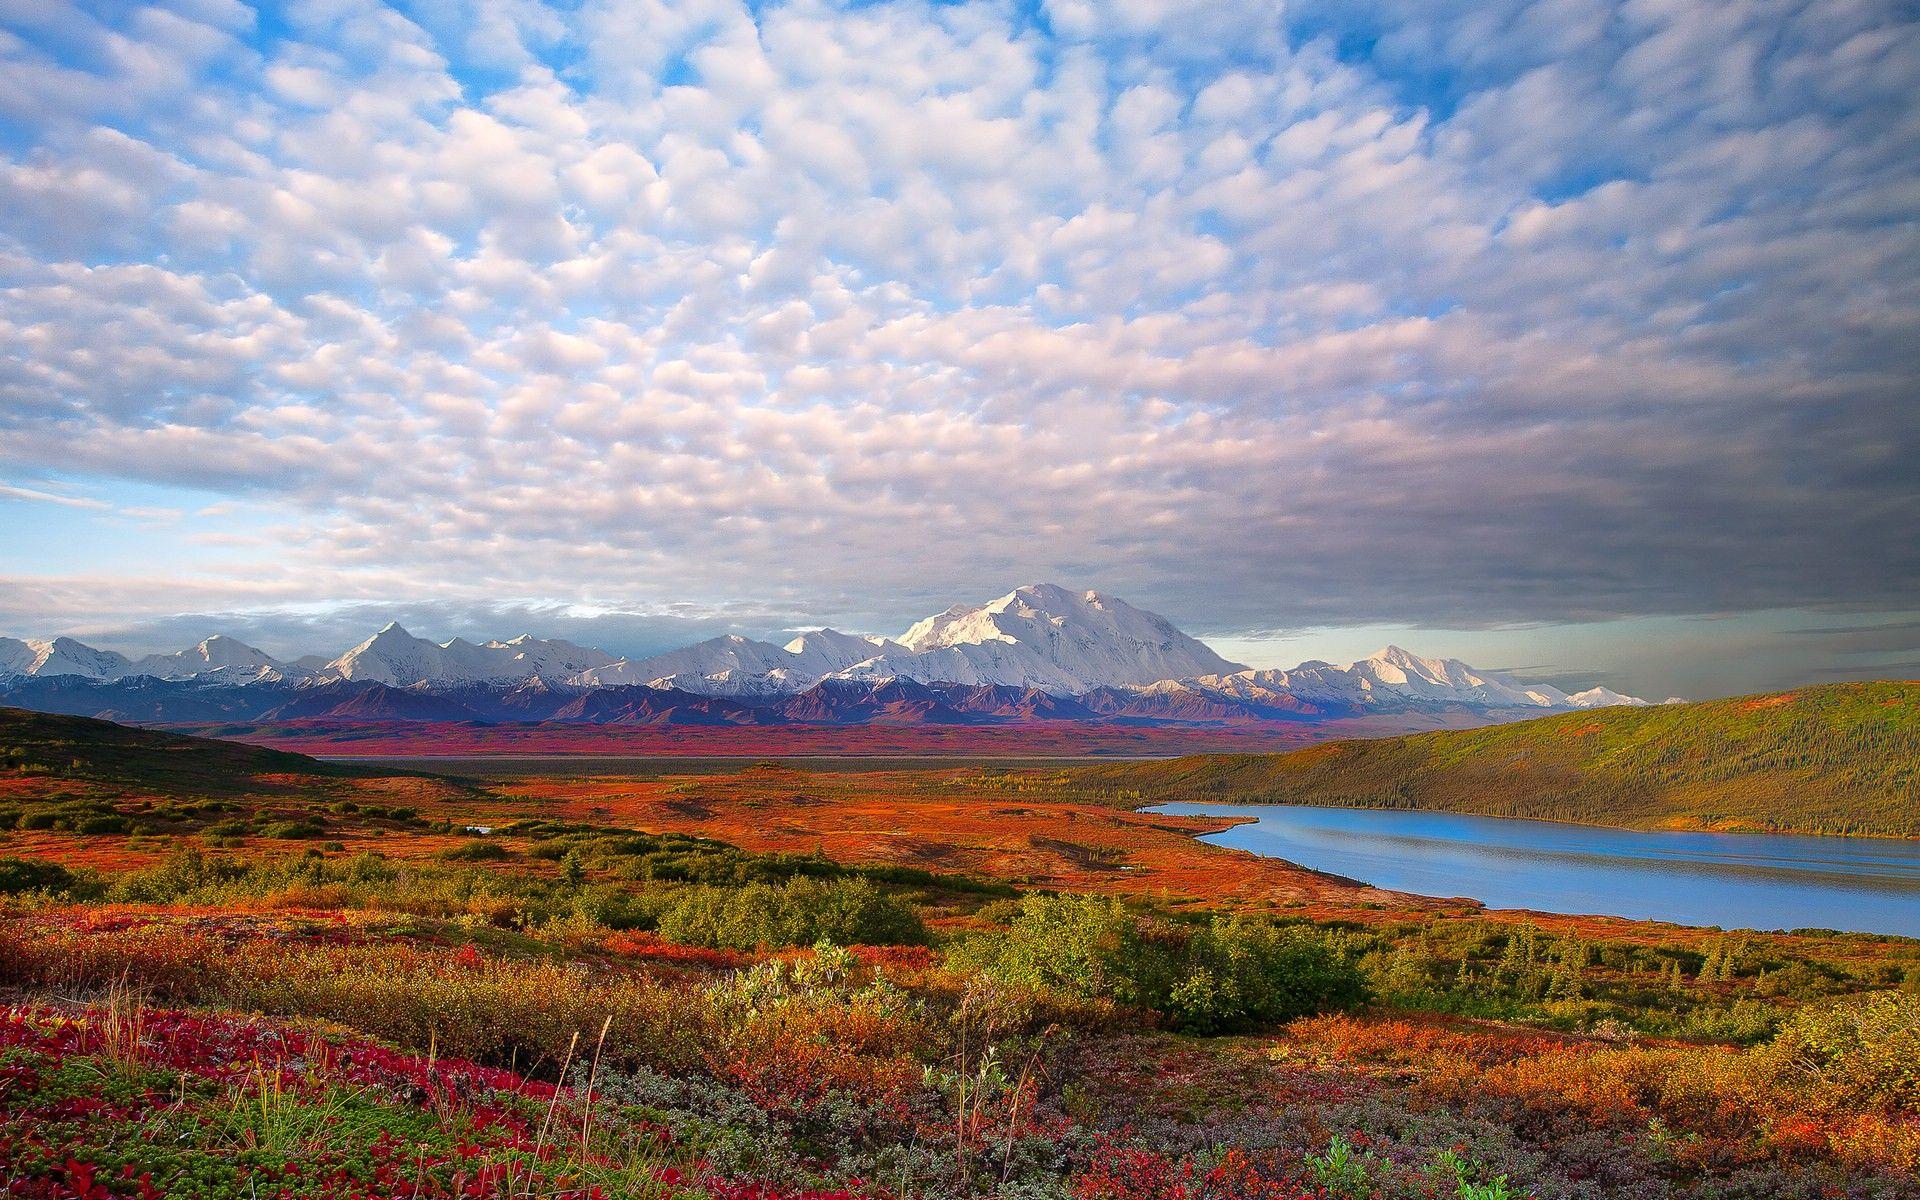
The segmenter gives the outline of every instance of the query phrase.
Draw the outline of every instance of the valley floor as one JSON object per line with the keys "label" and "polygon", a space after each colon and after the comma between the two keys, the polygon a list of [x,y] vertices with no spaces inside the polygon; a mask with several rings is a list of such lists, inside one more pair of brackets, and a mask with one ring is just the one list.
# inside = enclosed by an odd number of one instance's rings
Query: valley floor
{"label": "valley floor", "polygon": [[1485,723],[1486,714],[1390,714],[1297,722],[1265,720],[1202,723],[1063,720],[1000,720],[976,724],[904,723],[740,725],[630,724],[539,722],[484,724],[460,721],[326,719],[302,721],[178,724],[157,727],[314,755],[418,756],[537,755],[769,758],[832,756],[1080,757],[1119,759],[1211,753],[1269,753],[1346,738],[1378,737],[1423,730],[1471,727]]}
{"label": "valley floor", "polygon": [[1009,1200],[1423,1200],[1909,1197],[1920,1175],[1920,942],[1864,936],[1733,934],[1629,921],[1504,913],[1379,891],[1194,840],[1217,823],[1076,800],[1054,771],[965,766],[833,773],[776,766],[650,778],[529,776],[478,782],[261,773],[189,784],[14,774],[0,796],[0,1195],[66,1200],[165,1197],[819,1198],[1004,1196]]}

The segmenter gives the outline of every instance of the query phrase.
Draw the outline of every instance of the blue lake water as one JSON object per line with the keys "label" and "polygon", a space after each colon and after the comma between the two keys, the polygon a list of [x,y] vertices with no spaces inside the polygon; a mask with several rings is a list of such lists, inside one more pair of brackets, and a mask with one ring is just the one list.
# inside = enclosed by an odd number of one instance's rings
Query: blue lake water
{"label": "blue lake water", "polygon": [[1421,812],[1180,802],[1151,809],[1160,813],[1246,816],[1256,819],[1204,840],[1401,891],[1430,896],[1472,898],[1494,908],[1523,908],[1558,913],[1607,915],[1756,930],[1822,928],[1920,937],[1920,840],[1630,831],[1534,821]]}

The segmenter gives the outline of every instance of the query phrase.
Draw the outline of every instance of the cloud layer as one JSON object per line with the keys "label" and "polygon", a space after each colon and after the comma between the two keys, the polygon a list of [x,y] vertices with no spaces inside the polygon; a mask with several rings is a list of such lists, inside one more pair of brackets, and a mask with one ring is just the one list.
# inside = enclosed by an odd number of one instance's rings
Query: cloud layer
{"label": "cloud layer", "polygon": [[230,0],[16,8],[0,38],[0,489],[9,521],[96,503],[122,485],[194,488],[273,515],[257,544],[239,553],[205,516],[171,519],[191,551],[0,565],[0,620],[29,632],[57,614],[201,612],[409,600],[448,608],[560,599],[648,613],[677,602],[843,618],[877,627],[1037,577],[1098,584],[1209,632],[1384,622],[1464,625],[1809,607],[1901,608],[1920,580],[1920,36],[1909,8],[1888,0],[1341,4],[1157,0],[957,4],[591,0],[559,10],[519,0],[314,0],[254,12]]}

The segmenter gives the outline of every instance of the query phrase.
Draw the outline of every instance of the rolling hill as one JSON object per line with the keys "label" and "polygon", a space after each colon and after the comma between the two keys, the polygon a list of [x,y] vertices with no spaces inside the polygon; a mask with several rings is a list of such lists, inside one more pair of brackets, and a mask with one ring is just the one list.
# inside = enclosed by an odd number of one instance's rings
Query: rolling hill
{"label": "rolling hill", "polygon": [[138,789],[163,794],[215,794],[257,790],[266,779],[280,785],[297,780],[319,781],[362,776],[370,772],[322,762],[307,756],[225,741],[141,729],[96,719],[0,708],[0,773],[51,778],[69,784],[96,784]]}
{"label": "rolling hill", "polygon": [[107,721],[0,707],[0,841],[14,831],[32,838],[136,834],[295,838],[343,835],[351,831],[387,833],[412,826],[422,809],[470,795],[472,788],[452,780],[401,770],[331,764],[298,754],[231,742],[128,727]]}
{"label": "rolling hill", "polygon": [[1829,684],[1782,693],[1690,704],[1577,712],[1479,729],[1435,732],[1375,740],[1332,742],[1280,755],[1210,755],[1082,769],[1073,773],[1075,784],[1130,802],[1205,800],[1443,811],[1641,828],[1677,828],[1920,837],[1920,681]]}

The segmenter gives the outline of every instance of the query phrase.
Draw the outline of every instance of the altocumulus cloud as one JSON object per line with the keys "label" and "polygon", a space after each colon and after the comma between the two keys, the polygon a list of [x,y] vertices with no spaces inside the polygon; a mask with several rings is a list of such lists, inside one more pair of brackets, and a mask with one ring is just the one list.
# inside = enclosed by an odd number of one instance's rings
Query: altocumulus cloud
{"label": "altocumulus cloud", "polygon": [[1910,7],[1887,0],[1334,4],[1234,0],[850,5],[677,0],[317,2],[252,10],[229,0],[14,8],[0,54],[0,484],[56,498],[138,484],[209,491],[284,515],[272,538],[202,564],[169,555],[6,563],[0,617],[22,629],[61,614],[412,600],[448,613],[509,598],[587,600],[638,613],[683,600],[865,616],[873,627],[1035,577],[1093,581],[1216,632],[1337,622],[1485,623],[1824,606],[1897,609],[1920,583],[1920,235],[1920,40]]}

